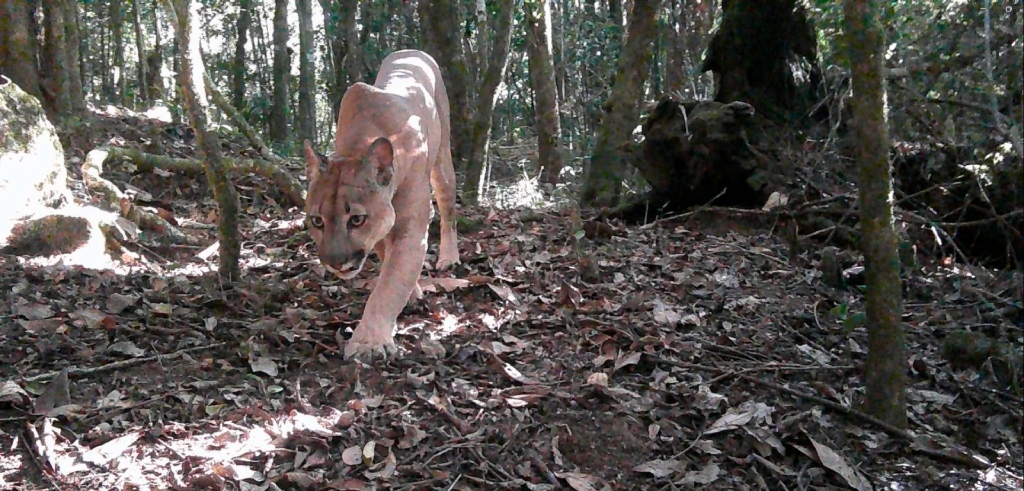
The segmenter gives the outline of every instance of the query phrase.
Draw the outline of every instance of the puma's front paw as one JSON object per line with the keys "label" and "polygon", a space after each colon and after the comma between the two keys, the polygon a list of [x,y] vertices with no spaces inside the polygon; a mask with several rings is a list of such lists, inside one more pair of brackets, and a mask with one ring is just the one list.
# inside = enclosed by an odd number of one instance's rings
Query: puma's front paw
{"label": "puma's front paw", "polygon": [[397,352],[397,347],[394,341],[390,322],[375,326],[360,322],[345,348],[345,359],[356,357],[368,361],[379,355],[384,358]]}

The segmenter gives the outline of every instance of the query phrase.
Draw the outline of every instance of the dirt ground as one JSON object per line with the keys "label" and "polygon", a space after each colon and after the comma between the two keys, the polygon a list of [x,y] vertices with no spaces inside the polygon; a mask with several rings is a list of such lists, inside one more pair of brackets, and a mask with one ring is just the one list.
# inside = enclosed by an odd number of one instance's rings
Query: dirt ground
{"label": "dirt ground", "polygon": [[[243,281],[229,288],[219,283],[196,247],[162,245],[154,237],[141,236],[119,271],[27,265],[20,258],[0,256],[0,290],[8,300],[0,306],[0,489],[476,490],[881,489],[1020,489],[1023,485],[1021,375],[991,362],[980,369],[953,367],[942,355],[947,333],[969,326],[1022,355],[1021,276],[932,262],[905,272],[909,430],[900,433],[860,414],[867,340],[857,255],[841,253],[848,283],[838,289],[822,284],[815,245],[795,254],[769,230],[732,226],[727,219],[670,219],[639,227],[594,228],[577,240],[567,210],[495,210],[459,206],[461,265],[448,272],[423,272],[424,298],[399,317],[398,356],[366,366],[341,357],[378,268],[373,263],[355,280],[342,282],[319,266],[298,210],[284,208],[258,177],[237,180],[243,203]],[[201,179],[112,169],[108,179],[146,190],[189,234],[215,241],[210,222],[214,203]],[[71,175],[93,145],[114,144],[142,148],[156,141],[173,156],[190,156],[188,133],[129,120],[99,122],[86,134],[66,134]],[[427,265],[436,261],[436,234],[430,241]]]}

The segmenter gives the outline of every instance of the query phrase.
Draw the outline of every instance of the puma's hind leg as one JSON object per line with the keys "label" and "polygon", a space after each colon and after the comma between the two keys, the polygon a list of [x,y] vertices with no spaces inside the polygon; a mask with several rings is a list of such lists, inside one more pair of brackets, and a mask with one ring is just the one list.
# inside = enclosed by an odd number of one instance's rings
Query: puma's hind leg
{"label": "puma's hind leg", "polygon": [[449,115],[449,104],[445,90],[442,85],[436,92],[441,130],[440,146],[436,160],[431,168],[430,176],[431,186],[440,213],[440,239],[438,259],[436,266],[437,270],[443,270],[455,264],[460,263],[457,239],[455,208],[456,200],[456,177],[452,160],[451,147],[451,137]]}

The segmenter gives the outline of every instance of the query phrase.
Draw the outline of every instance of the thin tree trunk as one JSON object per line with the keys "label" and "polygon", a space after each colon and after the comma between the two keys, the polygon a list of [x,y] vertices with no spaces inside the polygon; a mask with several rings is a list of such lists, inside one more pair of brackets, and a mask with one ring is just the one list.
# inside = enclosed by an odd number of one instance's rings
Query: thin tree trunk
{"label": "thin tree trunk", "polygon": [[58,118],[69,114],[72,110],[70,94],[69,72],[67,56],[67,47],[65,19],[65,6],[63,1],[49,0],[43,2],[44,22],[46,40],[44,51],[47,60],[46,64],[50,67],[48,85],[50,89],[52,102],[50,108]]}
{"label": "thin tree trunk", "polygon": [[[82,35],[82,21],[83,15],[81,11],[76,8],[75,13],[76,17],[75,22],[78,27],[79,34],[78,53],[78,58],[79,62],[76,68],[79,72],[79,78],[82,82],[83,100],[87,94],[93,94],[94,90],[91,81],[91,77],[93,73],[91,59],[90,61],[91,49],[90,35]],[[87,10],[87,7],[82,8]]]}
{"label": "thin tree trunk", "polygon": [[289,140],[289,96],[290,60],[287,44],[289,36],[289,28],[287,20],[288,12],[288,0],[276,0],[275,5],[273,37],[274,52],[273,71],[273,90],[269,134],[271,142],[282,144]]}
{"label": "thin tree trunk", "polygon": [[[140,101],[147,101],[148,76],[145,49],[145,40],[142,29],[141,16],[140,0],[132,0],[134,32],[137,52],[138,88],[136,95]],[[75,3],[78,0],[68,0]]]}
{"label": "thin tree trunk", "polygon": [[113,0],[110,3],[110,10],[112,34],[114,75],[114,83],[116,92],[113,99],[114,104],[123,104],[126,97],[126,85],[124,52],[123,31],[123,5],[121,1]]}
{"label": "thin tree trunk", "polygon": [[24,1],[20,0],[0,0],[0,41],[3,45],[0,49],[4,49],[4,66],[0,67],[5,75],[22,88],[27,93],[41,100],[40,76],[36,62],[36,43],[30,34],[29,25],[29,14]]}
{"label": "thin tree trunk", "polygon": [[299,23],[300,53],[300,67],[298,103],[298,127],[299,137],[316,141],[315,99],[316,89],[315,81],[316,69],[314,58],[316,54],[314,43],[311,0],[296,0],[296,7]]}
{"label": "thin tree trunk", "polygon": [[888,158],[889,138],[885,110],[886,97],[883,74],[883,55],[884,42],[879,17],[882,13],[882,6],[875,2],[845,0],[843,4],[846,38],[852,71],[852,85],[854,97],[852,124],[855,158],[859,168],[859,198],[863,239],[861,249],[864,254],[867,288],[865,294],[868,331],[868,353],[865,365],[865,406],[866,412],[896,427],[905,428],[907,424],[905,389],[906,381],[906,363],[902,322],[902,301],[897,242],[892,213],[892,173]]}
{"label": "thin tree trunk", "polygon": [[183,99],[189,115],[189,119],[196,135],[196,147],[218,206],[219,272],[221,279],[229,284],[240,279],[239,259],[240,247],[238,224],[239,203],[237,193],[229,177],[226,165],[220,154],[220,145],[216,134],[207,131],[207,113],[209,104],[203,80],[204,70],[200,48],[200,29],[199,2],[194,0],[163,0],[174,25],[179,49],[178,56],[180,69],[178,77]]}
{"label": "thin tree trunk", "polygon": [[527,45],[530,80],[533,91],[535,117],[538,145],[538,162],[542,172],[541,178],[543,182],[555,185],[558,181],[562,166],[562,153],[560,149],[561,132],[559,114],[559,103],[556,90],[554,64],[552,59],[550,9],[550,0],[526,0],[526,13],[528,41]]}
{"label": "thin tree trunk", "polygon": [[65,50],[67,61],[68,84],[70,104],[72,110],[76,115],[81,114],[85,111],[86,107],[82,82],[79,53],[80,47],[80,32],[78,22],[78,0],[63,0],[66,41]]}
{"label": "thin tree trunk", "polygon": [[660,0],[634,0],[625,44],[622,50],[611,94],[606,104],[608,108],[597,128],[597,140],[591,159],[591,165],[586,174],[580,204],[604,206],[615,206],[619,198],[623,170],[627,164],[623,153],[630,143],[632,132],[639,120],[639,101],[643,90],[655,29],[655,22]]}
{"label": "thin tree trunk", "polygon": [[252,0],[240,0],[239,9],[239,15],[236,27],[236,38],[234,58],[232,68],[232,89],[231,93],[233,106],[240,111],[243,109],[245,103],[246,47],[248,32],[251,21],[252,11]]}
{"label": "thin tree trunk", "polygon": [[466,167],[466,179],[462,192],[463,199],[470,204],[476,204],[484,191],[488,166],[489,142],[492,129],[492,119],[498,87],[504,79],[507,67],[514,13],[519,2],[511,0],[500,0],[494,41],[490,51],[490,57],[486,62],[486,69],[480,82],[480,94],[477,100],[477,107],[472,120],[472,129],[471,152]]}

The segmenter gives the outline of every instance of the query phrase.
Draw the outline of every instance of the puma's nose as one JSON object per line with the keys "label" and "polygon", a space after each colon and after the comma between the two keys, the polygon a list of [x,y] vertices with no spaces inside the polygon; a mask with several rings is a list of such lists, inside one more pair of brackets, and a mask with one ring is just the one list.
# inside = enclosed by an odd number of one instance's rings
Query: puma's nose
{"label": "puma's nose", "polygon": [[337,274],[346,279],[353,277],[361,270],[366,256],[365,252],[361,251],[357,251],[349,255],[343,255],[325,256],[325,263]]}

